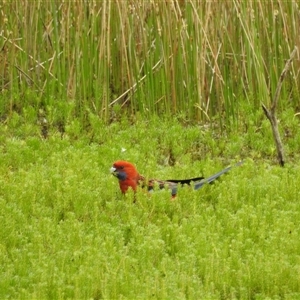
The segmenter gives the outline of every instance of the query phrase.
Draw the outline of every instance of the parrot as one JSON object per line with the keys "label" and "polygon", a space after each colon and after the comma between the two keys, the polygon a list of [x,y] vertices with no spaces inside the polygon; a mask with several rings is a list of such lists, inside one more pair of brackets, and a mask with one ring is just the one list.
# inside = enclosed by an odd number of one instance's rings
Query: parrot
{"label": "parrot", "polygon": [[[110,167],[110,171],[119,181],[119,186],[122,193],[125,194],[130,187],[136,193],[138,186],[145,188],[150,192],[154,190],[156,186],[160,189],[164,189],[166,187],[170,189],[172,198],[175,198],[178,190],[178,185],[183,185],[185,184],[190,185],[193,183],[194,190],[198,190],[206,184],[211,183],[218,178],[223,174],[229,171],[233,167],[230,166],[215,174],[207,178],[202,177],[198,177],[187,179],[173,179],[163,180],[151,179],[147,180],[144,176],[140,175],[135,166],[135,165],[127,161],[119,160],[114,162],[111,168]],[[237,163],[236,162],[235,166],[240,166],[243,162],[241,161]]]}

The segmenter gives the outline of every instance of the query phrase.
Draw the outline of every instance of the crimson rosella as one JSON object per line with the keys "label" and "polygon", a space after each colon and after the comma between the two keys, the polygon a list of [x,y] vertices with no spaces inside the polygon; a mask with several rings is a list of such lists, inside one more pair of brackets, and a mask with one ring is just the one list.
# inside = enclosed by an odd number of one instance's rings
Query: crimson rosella
{"label": "crimson rosella", "polygon": [[[211,183],[212,182],[223,174],[229,171],[233,167],[228,167],[217,173],[205,179],[204,177],[198,177],[189,179],[177,180],[169,179],[171,180],[160,180],[154,179],[146,180],[145,177],[139,174],[136,168],[132,163],[125,161],[119,160],[114,163],[110,170],[113,175],[119,179],[119,185],[122,193],[125,194],[130,187],[131,187],[135,193],[139,185],[143,188],[146,187],[148,191],[152,191],[156,186],[160,189],[167,187],[171,190],[172,197],[175,197],[177,193],[178,185],[189,184],[193,183],[194,190],[198,190],[207,183]],[[242,162],[240,162],[235,165],[238,166],[242,164]]]}

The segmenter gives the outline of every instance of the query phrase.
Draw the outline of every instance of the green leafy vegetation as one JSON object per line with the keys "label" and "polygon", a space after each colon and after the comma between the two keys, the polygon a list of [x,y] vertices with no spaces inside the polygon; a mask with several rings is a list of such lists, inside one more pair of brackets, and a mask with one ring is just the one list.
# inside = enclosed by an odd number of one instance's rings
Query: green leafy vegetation
{"label": "green leafy vegetation", "polygon": [[[0,245],[1,277],[0,298],[21,299],[67,299],[157,298],[180,299],[186,298],[211,299],[251,299],[280,298],[297,299],[300,294],[299,278],[300,266],[299,256],[300,244],[298,233],[300,229],[299,184],[299,165],[290,163],[284,168],[272,165],[272,137],[264,134],[269,130],[263,124],[257,132],[243,131],[214,136],[214,130],[195,126],[183,126],[176,120],[171,121],[154,118],[148,121],[142,120],[131,126],[124,121],[101,127],[101,121],[97,126],[101,132],[92,142],[87,134],[74,139],[77,125],[70,124],[63,138],[56,130],[50,131],[48,139],[44,140],[36,134],[27,135],[39,131],[39,124],[33,125],[28,129],[26,123],[16,128],[3,126],[1,134],[0,193],[1,220]],[[121,196],[116,178],[109,174],[109,168],[115,160],[120,158],[134,162],[145,176],[161,178],[182,178],[201,175],[208,176],[241,159],[246,159],[242,166],[233,169],[214,184],[208,185],[196,192],[186,187],[181,188],[175,201],[171,201],[169,190],[148,195],[138,190],[137,201],[133,204],[133,193]],[[300,146],[291,139],[286,141],[290,153]],[[298,125],[291,118],[290,128],[295,131]],[[20,136],[20,132],[26,132],[27,136]]]}

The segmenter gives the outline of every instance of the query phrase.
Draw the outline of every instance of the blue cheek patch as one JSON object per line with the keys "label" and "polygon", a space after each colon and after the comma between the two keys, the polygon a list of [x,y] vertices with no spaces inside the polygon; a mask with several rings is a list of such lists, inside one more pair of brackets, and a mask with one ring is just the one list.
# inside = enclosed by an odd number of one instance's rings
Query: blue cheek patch
{"label": "blue cheek patch", "polygon": [[117,178],[122,181],[125,180],[126,180],[127,176],[126,172],[121,171],[117,173]]}

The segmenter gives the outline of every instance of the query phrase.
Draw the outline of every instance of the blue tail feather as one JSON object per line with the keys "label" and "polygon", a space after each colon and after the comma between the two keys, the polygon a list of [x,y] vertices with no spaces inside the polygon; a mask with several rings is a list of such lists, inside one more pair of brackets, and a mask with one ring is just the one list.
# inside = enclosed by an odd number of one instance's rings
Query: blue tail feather
{"label": "blue tail feather", "polygon": [[[194,190],[198,190],[206,184],[212,183],[212,182],[220,177],[220,176],[229,171],[234,167],[235,167],[239,166],[243,164],[243,161],[241,161],[237,163],[233,166],[230,166],[215,174],[207,178],[200,181],[194,183]],[[177,192],[177,186],[175,186],[171,188],[172,195],[175,196]]]}
{"label": "blue tail feather", "polygon": [[230,166],[215,174],[199,182],[195,183],[194,188],[196,190],[200,189],[203,186],[208,183],[210,183],[217,179],[218,178],[225,173],[226,173],[234,167],[240,166],[243,162],[244,161],[241,161],[237,163],[233,166]]}

